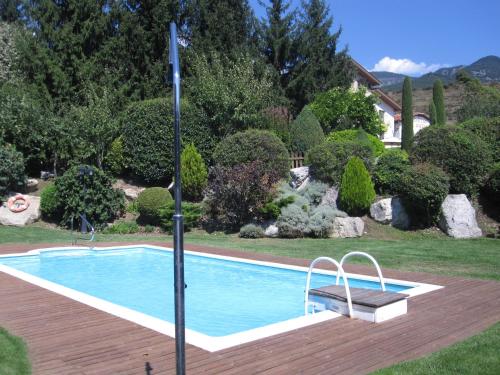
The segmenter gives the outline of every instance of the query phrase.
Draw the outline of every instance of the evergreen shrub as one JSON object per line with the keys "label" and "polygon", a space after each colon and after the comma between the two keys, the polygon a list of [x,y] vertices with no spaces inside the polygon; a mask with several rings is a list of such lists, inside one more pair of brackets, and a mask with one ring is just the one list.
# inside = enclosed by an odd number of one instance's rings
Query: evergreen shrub
{"label": "evergreen shrub", "polygon": [[500,117],[494,117],[492,118],[475,118],[464,122],[458,125],[462,129],[469,131],[473,133],[479,137],[490,146],[491,151],[492,149],[493,156],[496,162],[500,161]]}
{"label": "evergreen shrub", "polygon": [[[89,166],[74,166],[64,173],[64,175],[56,179],[55,183],[61,215],[61,225],[70,227],[72,218],[76,219],[75,223],[80,222],[79,215],[85,213],[88,221],[97,229],[103,228],[106,224],[118,217],[125,207],[125,201],[123,192],[113,189],[111,179],[101,170],[97,168]],[[79,171],[81,167],[92,170],[92,175],[80,175]]]}
{"label": "evergreen shrub", "polygon": [[376,157],[380,156],[385,150],[385,147],[383,143],[380,139],[373,135],[368,133],[362,129],[349,129],[347,130],[333,131],[327,136],[326,140],[330,142],[356,142],[368,145],[372,150]]}
{"label": "evergreen shrub", "polygon": [[118,221],[104,230],[103,233],[110,234],[131,234],[138,233],[140,230],[139,226],[136,222],[132,221]]}
{"label": "evergreen shrub", "polygon": [[445,172],[432,164],[425,163],[415,165],[410,168],[401,177],[399,188],[399,194],[401,197],[410,217],[412,225],[416,227],[427,227],[436,223],[441,209],[441,205],[448,193],[449,187],[449,179]]}
{"label": "evergreen shrub", "polygon": [[140,193],[137,199],[137,207],[140,215],[140,219],[142,222],[155,225],[160,223],[162,209],[166,209],[173,199],[170,193],[166,188],[158,187],[152,187],[144,190]]}
{"label": "evergreen shrub", "polygon": [[286,206],[295,202],[296,196],[290,194],[289,196],[278,198],[269,202],[264,205],[260,211],[264,216],[265,218],[270,219],[277,219],[281,213],[281,209]]}
{"label": "evergreen shrub", "polygon": [[17,152],[13,146],[7,145],[3,145],[0,139],[0,200],[5,197],[9,190],[18,192],[24,190],[26,181],[25,170],[23,155],[19,152]]}
{"label": "evergreen shrub", "polygon": [[408,155],[405,150],[397,149],[388,149],[379,157],[373,170],[373,180],[377,191],[381,194],[397,194],[398,185],[402,174],[406,172],[410,165]]}
{"label": "evergreen shrub", "polygon": [[109,170],[112,175],[117,176],[121,175],[124,170],[125,166],[124,152],[123,139],[121,135],[111,143],[110,148],[106,156],[104,161],[105,169]]}
{"label": "evergreen shrub", "polygon": [[236,133],[225,138],[218,144],[214,152],[213,158],[215,163],[223,167],[233,167],[241,164],[259,161],[264,171],[267,172],[275,171],[279,177],[284,178],[288,176],[290,167],[289,162],[289,154],[283,142],[274,134],[264,130],[250,129],[243,132]]}
{"label": "evergreen shrub", "polygon": [[309,229],[312,236],[320,238],[324,238],[328,237],[331,232],[333,227],[333,223],[336,217],[347,217],[347,214],[344,212],[325,205],[320,205],[313,210],[310,217],[309,222]]}
{"label": "evergreen shrub", "polygon": [[307,236],[310,232],[309,223],[309,215],[307,211],[300,207],[294,204],[292,204],[285,207],[281,210],[281,214],[277,220],[276,225],[278,228],[278,233],[280,237],[287,238],[299,238]]}
{"label": "evergreen shrub", "polygon": [[448,175],[450,179],[450,192],[453,193],[472,195],[476,194],[486,179],[493,163],[493,158],[492,151],[488,144],[477,135],[471,132],[455,126],[432,126],[421,130],[415,137],[415,143],[410,154],[410,159],[413,164],[424,163],[431,163],[443,169]]}
{"label": "evergreen shrub", "polygon": [[351,215],[357,216],[361,216],[367,212],[376,196],[373,183],[371,180],[370,175],[363,162],[359,157],[352,157],[348,162],[343,173],[339,193],[339,199],[340,207]]}
{"label": "evergreen shrub", "polygon": [[500,207],[500,162],[494,165],[490,174],[484,186],[483,190],[487,197],[489,198],[490,202]]}
{"label": "evergreen shrub", "polygon": [[208,173],[207,168],[201,156],[198,152],[194,144],[190,144],[182,151],[181,158],[181,178],[183,190],[183,193],[187,199],[197,201],[201,199],[203,191],[207,185],[208,179]]}
{"label": "evergreen shrub", "polygon": [[42,215],[46,219],[57,219],[60,215],[60,204],[58,196],[56,187],[54,183],[50,183],[43,189],[40,195],[40,208]]}
{"label": "evergreen shrub", "polygon": [[240,228],[239,237],[252,239],[263,238],[265,234],[264,235],[264,230],[260,226],[252,224],[247,224]]}
{"label": "evergreen shrub", "polygon": [[[184,230],[187,231],[199,226],[200,220],[202,216],[202,206],[200,203],[182,202],[182,210],[183,216]],[[160,226],[165,232],[172,233],[174,229],[173,218],[175,211],[175,203],[176,202],[172,201],[168,203],[167,207],[160,209]]]}
{"label": "evergreen shrub", "polygon": [[311,148],[322,143],[325,137],[320,124],[318,120],[312,111],[308,106],[305,106],[295,120],[292,122],[290,130],[291,144],[291,150],[293,151],[306,152]]}

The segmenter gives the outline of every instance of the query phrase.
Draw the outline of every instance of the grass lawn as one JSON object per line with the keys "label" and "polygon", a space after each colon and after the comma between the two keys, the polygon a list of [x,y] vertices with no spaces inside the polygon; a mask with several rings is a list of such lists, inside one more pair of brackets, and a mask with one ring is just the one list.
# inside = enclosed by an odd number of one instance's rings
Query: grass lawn
{"label": "grass lawn", "polygon": [[[300,239],[242,239],[237,236],[220,233],[208,234],[202,230],[185,233],[185,243],[197,244],[252,252],[273,254],[297,258],[313,259],[319,256],[331,256],[338,259],[348,251],[359,250],[368,252],[378,260],[382,268],[390,268],[402,270],[487,279],[500,280],[500,240],[484,238],[465,240],[456,240],[445,236],[436,231],[430,230],[423,232],[403,232],[390,227],[368,222],[367,233],[363,238],[349,239],[314,239],[310,238]],[[72,236],[69,231],[49,228],[34,225],[26,228],[21,228],[0,226],[0,244],[7,248],[9,243],[61,243],[66,245],[71,243]],[[172,237],[167,235],[153,234],[119,235],[113,234],[96,234],[96,241],[138,241],[142,242],[157,241],[172,242]],[[369,263],[361,258],[353,258],[352,262]]]}
{"label": "grass lawn", "polygon": [[373,373],[373,375],[400,375],[423,374],[446,374],[453,375],[457,374],[466,375],[495,375],[500,374],[500,323],[498,323],[482,333],[423,358],[411,361],[400,363]]}
{"label": "grass lawn", "polygon": [[4,329],[0,327],[0,374],[5,375],[27,375],[31,374],[30,364],[28,360],[26,347],[23,341],[19,338],[11,335]]}

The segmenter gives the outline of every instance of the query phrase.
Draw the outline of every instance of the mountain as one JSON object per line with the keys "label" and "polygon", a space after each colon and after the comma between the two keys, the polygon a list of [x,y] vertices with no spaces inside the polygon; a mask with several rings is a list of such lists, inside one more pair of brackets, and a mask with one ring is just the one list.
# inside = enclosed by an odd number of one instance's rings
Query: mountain
{"label": "mountain", "polygon": [[[500,57],[491,55],[484,57],[469,65],[461,65],[452,67],[442,68],[434,72],[423,75],[419,77],[412,78],[412,85],[414,89],[424,89],[432,87],[435,80],[439,79],[443,80],[443,84],[449,84],[454,82],[457,72],[462,69],[466,71],[474,77],[485,83],[491,83],[500,82]],[[382,87],[387,90],[392,91],[401,91],[404,75],[387,72],[372,72],[378,79],[382,81]]]}

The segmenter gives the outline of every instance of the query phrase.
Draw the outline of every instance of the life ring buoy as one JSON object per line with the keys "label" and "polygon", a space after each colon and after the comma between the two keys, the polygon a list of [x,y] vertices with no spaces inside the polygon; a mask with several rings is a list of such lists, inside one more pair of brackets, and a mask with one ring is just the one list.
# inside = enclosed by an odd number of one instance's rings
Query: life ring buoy
{"label": "life ring buoy", "polygon": [[17,213],[21,212],[25,210],[29,207],[30,203],[30,201],[28,197],[22,194],[16,194],[16,195],[9,198],[7,202],[7,206],[9,210],[15,213]]}

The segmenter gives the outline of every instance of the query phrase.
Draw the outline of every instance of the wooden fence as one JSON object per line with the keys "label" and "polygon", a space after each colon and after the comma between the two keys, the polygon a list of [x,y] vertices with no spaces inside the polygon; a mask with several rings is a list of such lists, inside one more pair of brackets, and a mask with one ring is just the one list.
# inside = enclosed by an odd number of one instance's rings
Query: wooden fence
{"label": "wooden fence", "polygon": [[305,155],[304,157],[304,152],[290,152],[290,159],[289,157],[291,168],[296,168],[301,167],[304,165],[304,161]]}

